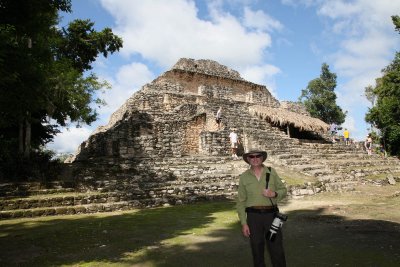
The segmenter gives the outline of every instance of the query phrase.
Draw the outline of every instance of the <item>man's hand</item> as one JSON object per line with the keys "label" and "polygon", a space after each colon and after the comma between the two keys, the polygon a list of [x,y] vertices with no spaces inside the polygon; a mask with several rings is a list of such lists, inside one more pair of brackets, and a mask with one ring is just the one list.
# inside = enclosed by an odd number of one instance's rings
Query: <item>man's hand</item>
{"label": "man's hand", "polygon": [[276,196],[276,192],[269,189],[264,189],[262,195],[263,193],[263,196],[270,198],[275,198]]}
{"label": "man's hand", "polygon": [[249,237],[250,235],[250,230],[247,224],[243,224],[245,225],[242,225],[242,232],[245,237]]}

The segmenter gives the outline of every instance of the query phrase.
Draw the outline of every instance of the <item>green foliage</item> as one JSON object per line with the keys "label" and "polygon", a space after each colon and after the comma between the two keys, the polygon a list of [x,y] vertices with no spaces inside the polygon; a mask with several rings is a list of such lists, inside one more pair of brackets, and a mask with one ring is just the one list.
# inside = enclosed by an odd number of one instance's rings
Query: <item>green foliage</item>
{"label": "green foliage", "polygon": [[400,16],[396,15],[391,17],[394,25],[395,25],[395,30],[399,32],[400,34]]}
{"label": "green foliage", "polygon": [[[61,168],[62,168],[60,159],[54,159],[54,152],[47,150],[36,150],[31,152],[29,160],[19,155],[13,156],[9,153],[0,153],[0,181],[3,182],[18,181],[18,182],[35,180],[45,184],[46,183],[56,179]],[[5,143],[0,143],[2,145]]]}
{"label": "green foliage", "polygon": [[[53,0],[49,1],[35,0],[28,1],[22,0],[0,0],[0,131],[5,134],[0,135],[0,143],[7,143],[6,148],[0,153],[10,153],[2,158],[17,155],[23,151],[25,155],[30,155],[31,148],[37,149],[42,145],[50,141],[58,131],[58,125],[64,126],[70,122],[85,123],[89,124],[97,119],[96,105],[100,106],[105,104],[97,92],[110,87],[107,82],[99,81],[94,73],[84,73],[91,69],[91,65],[100,53],[106,57],[111,53],[118,51],[122,46],[122,39],[113,34],[110,28],[99,31],[94,30],[94,23],[89,20],[76,20],[70,23],[67,28],[60,29],[57,27],[59,11],[71,12],[71,0]],[[56,125],[50,125],[49,121],[56,121]]]}
{"label": "green foliage", "polygon": [[[386,145],[386,147],[390,154],[400,156],[400,78],[400,53],[397,52],[394,59],[391,64],[382,70],[383,74],[381,78],[376,79],[376,85],[372,92],[376,99],[376,103],[368,112],[365,118],[367,122],[371,123],[380,130],[382,140]],[[397,30],[400,32],[400,20],[399,16],[393,16],[392,18]]]}
{"label": "green foliage", "polygon": [[367,99],[367,100],[371,102],[371,103],[373,107],[375,103],[375,99],[374,88],[370,85],[366,87],[365,88],[365,95]]}
{"label": "green foliage", "polygon": [[60,42],[57,47],[58,51],[58,56],[65,58],[72,59],[72,63],[75,69],[81,71],[93,69],[90,64],[95,61],[98,54],[102,53],[104,57],[107,57],[109,52],[117,51],[122,45],[122,39],[117,36],[115,36],[110,28],[106,28],[99,32],[93,31],[94,23],[89,20],[76,20],[71,22],[67,28],[58,33],[61,35]]}
{"label": "green foliage", "polygon": [[343,112],[341,108],[336,104],[336,95],[334,91],[336,84],[336,80],[337,76],[329,71],[329,66],[324,62],[321,68],[321,72],[320,77],[310,81],[306,89],[303,89],[301,95],[299,99],[305,106],[308,112],[310,112],[311,116],[318,118],[329,124],[332,123],[340,124],[344,122],[347,112]]}

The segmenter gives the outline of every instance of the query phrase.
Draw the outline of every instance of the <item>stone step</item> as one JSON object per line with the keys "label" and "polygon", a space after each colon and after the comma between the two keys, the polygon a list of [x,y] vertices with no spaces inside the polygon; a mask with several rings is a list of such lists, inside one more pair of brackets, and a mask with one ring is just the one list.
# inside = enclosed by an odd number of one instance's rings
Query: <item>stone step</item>
{"label": "stone step", "polygon": [[354,172],[359,173],[364,173],[364,175],[376,175],[384,173],[396,173],[400,172],[400,167],[396,166],[374,166],[370,168],[360,168],[358,167],[350,169],[352,170],[343,171],[341,172],[346,173]]}
{"label": "stone step", "polygon": [[71,182],[55,181],[53,182],[49,182],[44,185],[38,182],[34,182],[28,183],[29,182],[13,183],[4,183],[0,184],[0,198],[5,197],[14,197],[21,196],[38,195],[55,194],[72,192],[75,190],[69,187],[73,184]]}
{"label": "stone step", "polygon": [[124,210],[128,210],[139,206],[139,202],[129,201],[119,201],[121,202],[105,203],[100,203],[83,205],[67,206],[52,207],[36,208],[27,209],[13,210],[0,211],[0,219],[6,219],[28,217],[50,216],[59,215],[66,215],[81,214],[103,212],[107,212]]}
{"label": "stone step", "polygon": [[356,159],[358,160],[353,159],[350,159],[346,160],[329,160],[327,161],[330,166],[332,166],[332,169],[339,170],[343,170],[356,167],[362,167],[381,166],[391,166],[395,167],[400,166],[398,162],[382,160],[376,160],[374,161],[370,159]]}
{"label": "stone step", "polygon": [[293,159],[286,159],[284,160],[287,166],[295,165],[311,165],[316,163],[315,161],[309,158],[295,158]]}
{"label": "stone step", "polygon": [[301,159],[303,158],[303,154],[287,153],[283,154],[275,154],[274,157],[280,160],[293,159]]}
{"label": "stone step", "polygon": [[326,174],[324,175],[318,176],[318,180],[319,182],[330,183],[334,183],[343,180],[343,176],[339,174]]}
{"label": "stone step", "polygon": [[90,204],[95,204],[113,202],[117,202],[123,200],[127,200],[128,197],[118,193],[107,193],[90,192],[86,193],[76,193],[68,195],[59,195],[55,194],[44,196],[37,197],[33,196],[25,198],[14,198],[2,199],[0,203],[0,211],[13,210],[19,210],[37,208],[55,207],[62,206],[72,206]]}
{"label": "stone step", "polygon": [[[359,160],[362,159],[371,159],[367,154],[357,153],[344,153],[339,152],[335,153],[331,153],[319,154],[319,158],[328,160],[347,159]],[[377,157],[373,157],[373,159],[380,159]]]}
{"label": "stone step", "polygon": [[[2,204],[2,210],[0,210],[0,219],[5,219],[27,217],[65,215],[104,212],[108,212],[165,205],[196,202],[194,201],[227,198],[233,199],[236,194],[237,188],[237,182],[221,182],[219,181],[214,183],[205,184],[188,183],[182,186],[176,186],[168,190],[164,187],[157,188],[153,186],[144,194],[135,196],[125,192],[119,192],[95,194],[88,193],[88,196],[83,195],[79,197],[75,196],[64,197],[50,196],[45,199],[20,199],[8,200]],[[105,197],[110,195],[113,197]]]}
{"label": "stone step", "polygon": [[358,185],[358,182],[354,181],[345,181],[343,182],[332,182],[325,184],[325,190],[328,192],[337,192],[354,191],[356,186]]}
{"label": "stone step", "polygon": [[312,164],[314,165],[309,164],[305,165],[293,165],[289,166],[291,169],[303,172],[310,173],[314,171],[323,172],[324,170],[324,174],[326,170],[326,173],[330,171],[331,170],[327,169],[325,165],[317,164]]}

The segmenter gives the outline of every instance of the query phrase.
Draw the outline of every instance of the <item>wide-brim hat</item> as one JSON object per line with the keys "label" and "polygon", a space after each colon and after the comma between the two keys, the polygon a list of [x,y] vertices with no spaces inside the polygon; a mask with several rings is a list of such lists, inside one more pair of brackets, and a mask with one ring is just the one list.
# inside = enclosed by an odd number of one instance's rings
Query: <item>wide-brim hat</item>
{"label": "wide-brim hat", "polygon": [[251,164],[248,161],[248,156],[251,154],[261,154],[263,158],[262,162],[264,162],[267,158],[267,152],[262,150],[256,149],[252,149],[247,152],[243,154],[243,159],[247,164]]}

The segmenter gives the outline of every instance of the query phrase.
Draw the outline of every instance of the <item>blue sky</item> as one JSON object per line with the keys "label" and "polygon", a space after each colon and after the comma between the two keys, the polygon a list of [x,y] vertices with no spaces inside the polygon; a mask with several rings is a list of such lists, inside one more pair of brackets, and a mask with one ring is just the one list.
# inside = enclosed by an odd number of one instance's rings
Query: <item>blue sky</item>
{"label": "blue sky", "polygon": [[100,117],[95,123],[78,128],[73,125],[63,130],[48,147],[61,153],[73,153],[82,142],[99,126],[107,124],[110,117],[129,97],[144,85],[171,68],[180,58],[211,59],[238,71],[245,80],[265,85],[278,100],[296,101],[311,80],[319,77],[322,63],[327,63],[338,78],[336,92],[338,105],[348,113],[344,127],[348,128],[352,137],[358,140],[364,140],[369,127],[364,120],[364,116],[371,104],[364,98],[364,88],[369,85],[375,85],[375,79],[381,76],[381,70],[391,62],[400,46],[400,35],[394,30],[391,15],[400,15],[400,1],[386,0],[210,0],[72,0],[72,13],[61,13],[62,19],[59,26],[67,26],[68,22],[75,19],[89,19],[93,21],[97,30],[109,27],[124,40],[124,47],[117,53],[107,58],[99,57],[93,65],[93,71],[101,79],[107,80],[114,88],[101,95],[109,105],[98,110]]}

